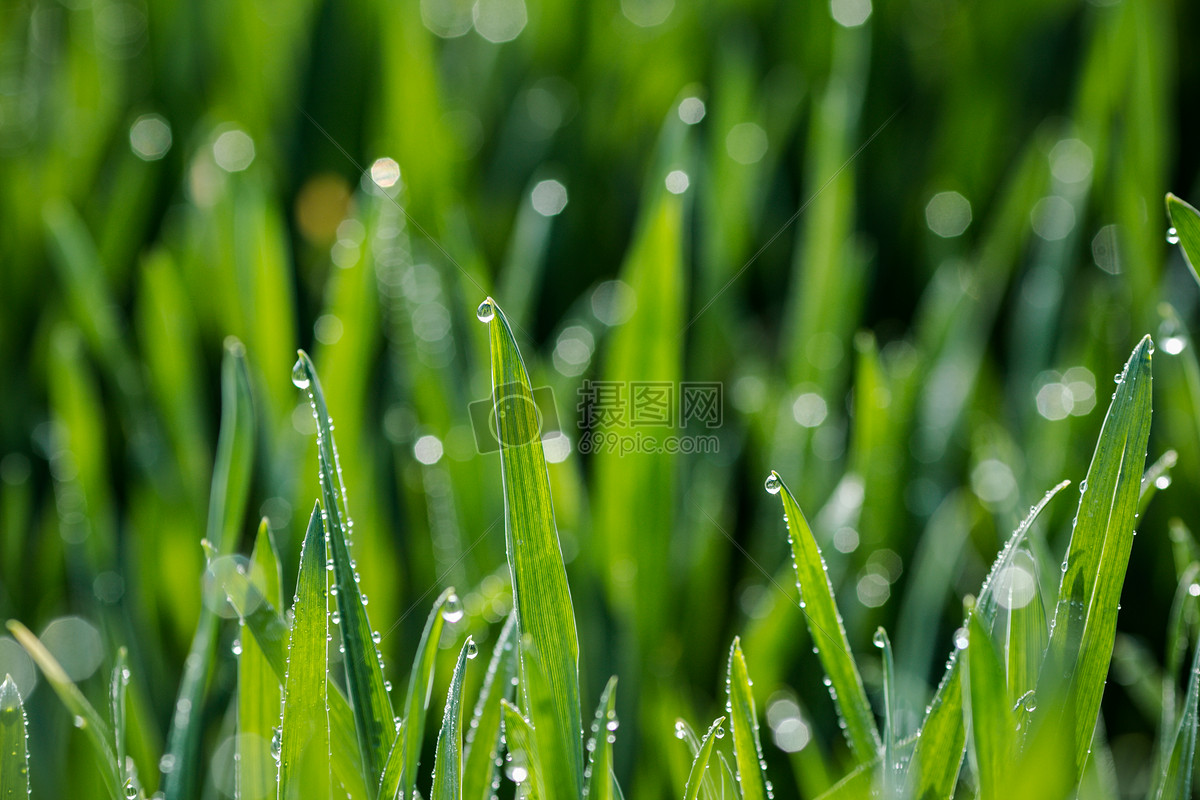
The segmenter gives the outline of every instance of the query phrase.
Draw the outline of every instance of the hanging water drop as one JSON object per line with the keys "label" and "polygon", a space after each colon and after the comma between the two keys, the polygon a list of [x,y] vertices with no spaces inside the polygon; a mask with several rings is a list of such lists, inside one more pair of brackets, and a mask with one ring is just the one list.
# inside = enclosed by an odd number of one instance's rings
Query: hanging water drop
{"label": "hanging water drop", "polygon": [[686,734],[686,724],[681,718],[675,722],[674,731],[675,737],[678,739],[684,739]]}
{"label": "hanging water drop", "polygon": [[442,616],[445,622],[452,624],[456,623],[462,619],[464,615],[464,611],[462,603],[457,594],[451,594],[447,599],[442,610]]}
{"label": "hanging water drop", "polygon": [[873,643],[875,647],[882,649],[887,645],[887,635],[882,627],[877,630],[873,636]]}
{"label": "hanging water drop", "polygon": [[723,726],[717,726],[714,731],[714,735],[719,739],[725,737],[725,730]]}
{"label": "hanging water drop", "polygon": [[469,637],[466,644],[466,654],[468,659],[474,659],[478,654],[478,648],[473,639]]}
{"label": "hanging water drop", "polygon": [[124,796],[129,800],[134,800],[138,795],[138,790],[134,783],[132,778],[128,778],[125,782],[124,789]]}
{"label": "hanging water drop", "polygon": [[1170,244],[1178,244],[1180,240],[1176,227],[1169,227],[1166,236],[1166,241]]}
{"label": "hanging water drop", "polygon": [[495,313],[494,301],[489,297],[479,304],[476,314],[480,322],[489,323],[494,319]]}
{"label": "hanging water drop", "polygon": [[297,359],[292,370],[292,382],[297,388],[304,389],[308,389],[310,382],[302,359]]}
{"label": "hanging water drop", "polygon": [[954,635],[954,645],[957,650],[965,650],[969,643],[968,633],[965,628],[958,628]]}
{"label": "hanging water drop", "polygon": [[333,624],[336,625],[340,624],[341,616],[339,610],[335,610],[331,612],[330,619]]}
{"label": "hanging water drop", "polygon": [[767,492],[773,495],[775,495],[779,493],[782,487],[782,481],[778,474],[773,470],[766,479],[764,485]]}
{"label": "hanging water drop", "polygon": [[382,637],[380,631],[372,631],[372,641],[377,645],[381,643],[381,639]]}
{"label": "hanging water drop", "polygon": [[276,726],[273,730],[271,742],[271,751],[272,755],[277,762],[280,758],[282,741],[282,729]]}

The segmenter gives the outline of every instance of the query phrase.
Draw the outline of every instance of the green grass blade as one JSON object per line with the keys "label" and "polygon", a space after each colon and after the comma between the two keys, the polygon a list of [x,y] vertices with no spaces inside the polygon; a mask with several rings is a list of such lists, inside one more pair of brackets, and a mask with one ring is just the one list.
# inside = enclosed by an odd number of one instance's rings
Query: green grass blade
{"label": "green grass blade", "polygon": [[839,714],[845,723],[844,734],[857,762],[865,763],[877,757],[881,742],[874,716],[868,701],[859,671],[850,647],[825,564],[810,527],[792,494],[777,473],[771,472],[767,485],[781,497],[787,524],[802,608],[811,637],[829,681],[829,687]]}
{"label": "green grass blade", "polygon": [[328,597],[326,586],[326,558],[325,535],[319,516],[314,512],[309,523],[301,553],[283,694],[279,771],[279,800],[312,800],[331,797],[330,731],[327,704],[327,670]]}
{"label": "green grass blade", "polygon": [[[956,647],[951,650],[948,663],[933,699],[927,709],[915,746],[909,769],[909,786],[917,798],[949,798],[953,796],[966,742],[966,729],[964,723],[961,665]],[[987,622],[989,629],[996,615],[999,601],[996,595],[1000,576],[1012,567],[1029,530],[1050,500],[1069,485],[1069,481],[1063,481],[1047,492],[1031,510],[1010,538],[994,562],[976,600],[974,615]],[[946,754],[957,753],[957,757]]]}
{"label": "green grass blade", "polygon": [[[550,769],[545,780],[554,797],[576,797],[582,792],[583,778],[577,636],[574,613],[556,527],[547,470],[529,376],[503,312],[489,297],[481,308],[490,322],[493,395],[505,501],[506,542],[519,631],[521,636],[520,667],[523,690],[544,765]],[[537,701],[539,697],[548,701],[549,708]]]}
{"label": "green grass blade", "polygon": [[707,774],[709,762],[718,732],[726,718],[722,716],[717,718],[712,724],[701,743],[691,765],[685,788],[684,800],[697,800],[701,787]]}
{"label": "green grass blade", "polygon": [[548,800],[552,795],[548,794],[544,776],[544,763],[539,754],[537,741],[534,730],[517,708],[506,700],[502,700],[504,723],[504,734],[507,745],[507,762],[506,773],[510,779],[520,787],[518,794],[529,800]]}
{"label": "green grass blade", "polygon": [[[221,375],[222,415],[210,495],[206,538],[224,552],[230,551],[236,544],[248,497],[255,440],[255,420],[244,347],[231,336],[226,342]],[[201,610],[181,681],[164,756],[160,763],[162,774],[161,790],[166,800],[185,800],[196,782],[203,718],[201,711],[206,688],[216,655],[218,617],[206,604]]]}
{"label": "green grass blade", "polygon": [[140,794],[140,788],[135,776],[130,769],[130,763],[127,759],[126,738],[126,695],[130,674],[127,665],[127,648],[121,647],[118,652],[110,683],[110,706],[112,719],[116,760],[123,790],[127,796]]}
{"label": "green grass blade", "polygon": [[1001,602],[1003,621],[1003,647],[1009,697],[1015,699],[1023,697],[1036,689],[1038,674],[1048,638],[1046,611],[1038,577],[1037,561],[1026,549],[1017,549],[1014,554],[1006,576],[1000,580],[997,593],[1003,595]]}
{"label": "green grass blade", "polygon": [[432,690],[437,649],[447,614],[456,618],[461,615],[461,607],[453,588],[448,588],[435,601],[420,638],[410,675],[405,702],[403,732],[394,740],[381,776],[378,796],[384,800],[391,800],[399,791],[402,798],[411,797],[414,791],[426,716]]}
{"label": "green grass blade", "polygon": [[585,774],[587,781],[585,788],[584,797],[594,800],[614,800],[613,759],[613,746],[615,742],[615,732],[618,724],[615,709],[617,677],[612,675],[601,694],[592,726],[591,737],[587,748],[590,754],[589,764]]}
{"label": "green grass blade", "polygon": [[511,698],[513,691],[512,683],[517,674],[516,627],[516,615],[510,613],[497,640],[467,735],[464,766],[463,795],[468,800],[490,800],[493,793],[492,784],[495,778],[497,757],[499,753],[502,716],[501,700]]}
{"label": "green grass blade", "polygon": [[1200,265],[1200,213],[1192,205],[1168,192],[1166,196],[1166,205],[1171,224],[1175,231],[1175,236],[1194,277],[1200,283],[1200,274],[1196,273]]}
{"label": "green grass blade", "polygon": [[25,711],[19,691],[11,676],[6,674],[4,681],[0,686],[0,800],[26,800],[30,795]]}
{"label": "green grass blade", "polygon": [[880,772],[882,785],[882,796],[885,800],[896,797],[902,775],[898,775],[901,767],[897,752],[896,729],[897,720],[896,699],[896,673],[893,651],[888,635],[883,627],[879,627],[873,638],[874,645],[882,650],[882,667],[884,698],[884,722],[882,764]]}
{"label": "green grass blade", "polygon": [[[280,722],[281,687],[266,656],[247,623],[242,621],[239,630],[237,709],[237,725],[238,729],[237,790],[239,800],[267,800],[275,795],[276,763],[269,752],[274,729]],[[260,524],[250,559],[249,580],[272,609],[283,607],[282,586],[279,559],[265,519]]]}
{"label": "green grass blade", "polygon": [[1038,690],[1041,708],[1061,708],[1060,704],[1045,702],[1057,688],[1050,683],[1062,679],[1069,706],[1065,711],[1075,719],[1076,774],[1081,777],[1090,746],[1112,654],[1120,595],[1132,545],[1151,417],[1151,365],[1152,343],[1148,335],[1137,345],[1120,376],[1085,482],[1081,486],[1081,498],[1068,550],[1058,600]]}
{"label": "green grass blade", "polygon": [[434,771],[430,800],[462,800],[462,687],[467,659],[474,659],[477,651],[473,638],[469,637],[460,652],[449,688],[441,727],[435,752]]}
{"label": "green grass blade", "polygon": [[121,788],[120,772],[112,745],[113,735],[108,725],[68,676],[63,668],[37,637],[22,624],[11,619],[8,623],[9,630],[38,666],[66,708],[75,718],[75,726],[83,730],[92,744],[100,764],[101,774],[111,795],[116,797]]}
{"label": "green grass blade", "polygon": [[1161,753],[1162,761],[1157,781],[1156,800],[1186,800],[1192,796],[1191,791],[1197,735],[1197,726],[1200,715],[1200,646],[1196,646],[1194,654],[1183,713],[1170,751]]}
{"label": "green grass blade", "polygon": [[1006,775],[1015,751],[1014,717],[1011,711],[1004,668],[990,634],[975,614],[970,614],[968,633],[956,633],[956,646],[966,644],[966,685],[964,715],[967,727],[971,732],[971,760],[976,773],[980,800],[998,800],[1006,796]]}
{"label": "green grass blade", "polygon": [[734,752],[738,770],[738,776],[743,800],[764,800],[771,795],[764,786],[763,760],[758,725],[748,672],[739,639],[735,637],[730,652],[727,677],[728,695],[728,712],[730,717]]}
{"label": "green grass blade", "polygon": [[350,551],[350,521],[345,490],[333,434],[333,425],[316,371],[307,354],[300,350],[292,376],[298,387],[306,390],[316,418],[319,468],[324,522],[328,533],[341,622],[340,627],[344,648],[347,692],[353,712],[369,785],[375,783],[381,774],[395,738],[394,713],[384,679],[381,661],[366,610],[366,599],[361,591]]}

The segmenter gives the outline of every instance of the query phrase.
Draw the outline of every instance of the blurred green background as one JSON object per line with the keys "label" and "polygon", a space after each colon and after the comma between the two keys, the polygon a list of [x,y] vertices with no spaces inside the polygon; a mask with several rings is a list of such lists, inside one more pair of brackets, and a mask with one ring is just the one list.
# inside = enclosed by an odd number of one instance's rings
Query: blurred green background
{"label": "blurred green background", "polygon": [[[1028,507],[1059,480],[1083,478],[1116,372],[1143,333],[1159,342],[1151,461],[1175,449],[1174,485],[1153,500],[1134,549],[1104,717],[1117,797],[1143,793],[1158,710],[1157,677],[1175,578],[1172,543],[1199,520],[1191,493],[1200,483],[1200,374],[1186,329],[1196,320],[1197,285],[1166,236],[1165,191],[1197,201],[1200,74],[1187,44],[1200,34],[1200,6],[1177,0],[959,2],[603,0],[403,0],[314,3],[309,0],[8,0],[0,10],[0,615],[29,623],[97,699],[118,645],[131,648],[134,756],[150,786],[192,633],[206,595],[202,548],[220,401],[218,370],[226,336],[245,343],[260,430],[243,543],[266,515],[293,576],[304,515],[317,491],[312,416],[288,378],[297,346],[313,352],[337,427],[363,582],[391,678],[401,682],[430,602],[448,584],[461,590],[476,641],[494,636],[509,604],[497,455],[478,453],[468,404],[489,397],[487,337],[473,310],[490,293],[512,320],[535,382],[550,387],[570,447],[550,448],[552,486],[579,626],[585,715],[611,672],[621,674],[617,773],[632,798],[679,795],[691,757],[672,733],[677,716],[702,730],[723,704],[722,670],[732,635],[743,635],[777,797],[814,797],[843,773],[847,754],[797,605],[783,522],[761,483],[771,467],[783,474],[814,524],[872,694],[880,689],[871,633],[882,623],[895,643],[908,725],[915,726],[969,594]],[[716,433],[718,453],[683,456],[579,453],[579,388],[587,380],[720,381],[724,419]],[[87,763],[82,738],[13,640],[0,637],[0,664],[28,696],[35,796],[101,796]],[[206,697],[208,783],[195,796],[230,796],[229,702],[235,677],[231,625]],[[1034,531],[1051,597],[1074,503],[1066,496],[1052,503]]]}

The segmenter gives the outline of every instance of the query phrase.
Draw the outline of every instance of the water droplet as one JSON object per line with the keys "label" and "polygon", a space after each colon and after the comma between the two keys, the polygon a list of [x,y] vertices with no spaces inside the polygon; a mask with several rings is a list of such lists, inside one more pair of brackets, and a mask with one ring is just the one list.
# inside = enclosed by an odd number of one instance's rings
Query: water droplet
{"label": "water droplet", "polygon": [[775,495],[779,493],[782,487],[782,481],[778,474],[773,470],[766,479],[764,485],[767,492],[773,495]]}
{"label": "water droplet", "polygon": [[379,631],[373,631],[372,634],[372,640],[376,645],[380,644],[382,636]]}
{"label": "water droplet", "polygon": [[681,719],[676,721],[674,728],[674,734],[677,739],[684,739],[686,734],[686,723]]}
{"label": "water droplet", "polygon": [[1169,244],[1178,244],[1180,240],[1176,227],[1171,227],[1167,229],[1166,240]]}
{"label": "water droplet", "polygon": [[301,389],[306,389],[311,385],[305,368],[302,359],[297,359],[292,370],[292,381],[295,386]]}
{"label": "water droplet", "polygon": [[236,657],[242,653],[242,644],[240,639],[234,639],[231,648],[232,652]]}
{"label": "water droplet", "polygon": [[81,729],[86,727],[87,723],[86,719],[80,715],[76,715],[73,720],[74,726]]}
{"label": "water droplet", "polygon": [[272,754],[277,762],[280,758],[282,742],[282,729],[279,727],[275,727],[272,734],[271,745],[270,745]]}
{"label": "water droplet", "polygon": [[1188,586],[1188,594],[1193,597],[1197,597],[1200,596],[1200,584],[1193,583]]}
{"label": "water droplet", "polygon": [[713,734],[719,739],[725,737],[725,730],[723,726],[717,726]]}
{"label": "water droplet", "polygon": [[332,611],[330,616],[331,622],[336,625],[340,624],[341,618],[340,612],[337,610]]}
{"label": "water droplet", "polygon": [[473,639],[474,638],[468,638],[466,646],[466,654],[468,659],[474,659],[478,654],[478,648]]}
{"label": "water droplet", "polygon": [[489,323],[494,319],[495,313],[494,300],[493,302],[490,297],[481,302],[476,313],[478,320],[484,323]]}
{"label": "water droplet", "polygon": [[1163,474],[1156,477],[1154,484],[1157,490],[1163,490],[1171,487],[1172,479],[1169,474]]}
{"label": "water droplet", "polygon": [[138,795],[138,790],[134,783],[132,777],[126,780],[124,787],[124,796],[129,800],[134,800]]}
{"label": "water droplet", "polygon": [[887,643],[887,638],[886,634],[882,628],[879,628],[873,636],[873,644],[878,648],[883,649]]}
{"label": "water droplet", "polygon": [[964,628],[958,628],[954,635],[954,644],[957,650],[965,650],[969,644],[969,640],[967,630]]}
{"label": "water droplet", "polygon": [[[386,692],[391,692],[392,688],[392,684],[389,679],[384,681],[384,687]],[[398,729],[399,727],[399,721],[397,718],[396,723]]]}
{"label": "water droplet", "polygon": [[1186,333],[1177,319],[1168,316],[1160,325],[1158,333],[1159,344],[1168,355],[1177,355],[1187,348],[1187,340]]}
{"label": "water droplet", "polygon": [[462,603],[457,594],[451,594],[447,599],[442,610],[442,616],[444,621],[451,624],[456,623],[462,619],[464,615],[464,611]]}

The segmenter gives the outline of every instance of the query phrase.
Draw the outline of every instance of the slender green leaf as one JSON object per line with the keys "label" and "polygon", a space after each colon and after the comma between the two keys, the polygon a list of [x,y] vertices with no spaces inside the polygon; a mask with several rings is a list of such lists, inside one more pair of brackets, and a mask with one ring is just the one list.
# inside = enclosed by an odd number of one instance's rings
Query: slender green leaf
{"label": "slender green leaf", "polygon": [[383,800],[391,800],[399,791],[401,799],[411,797],[415,786],[426,715],[432,690],[437,649],[446,617],[460,618],[463,610],[453,587],[446,589],[435,601],[419,641],[410,674],[404,709],[405,715],[402,735],[398,735],[394,740],[381,776],[378,795]]}
{"label": "slender green leaf", "polygon": [[1200,267],[1200,212],[1190,204],[1169,192],[1166,196],[1166,205],[1171,224],[1175,231],[1174,237],[1184,254],[1186,262],[1190,268],[1194,277],[1200,283],[1200,276],[1197,272]]}
{"label": "slender green leaf", "polygon": [[522,687],[543,763],[549,769],[545,779],[555,797],[576,797],[582,792],[583,780],[580,699],[578,673],[578,645],[574,612],[558,537],[540,431],[540,424],[528,374],[503,311],[488,297],[481,308],[481,316],[490,320],[493,398],[505,501],[506,543],[519,631],[521,636],[520,665]]}
{"label": "slender green leaf", "polygon": [[[267,658],[246,621],[241,621],[239,628],[238,648],[237,739],[237,788],[239,800],[267,800],[275,795],[276,765],[269,749],[274,729],[280,722],[281,686]],[[280,566],[274,543],[264,518],[260,524],[250,560],[249,581],[259,592],[270,608],[282,608],[283,602]]]}
{"label": "slender green leaf", "polygon": [[19,691],[11,676],[6,674],[3,682],[0,686],[0,800],[26,800],[30,795],[25,711]]}
{"label": "slender green leaf", "polygon": [[616,736],[615,732],[618,724],[615,708],[616,696],[615,692],[617,677],[612,675],[601,694],[592,726],[592,731],[588,747],[590,759],[586,773],[587,781],[584,796],[593,800],[613,800],[614,796],[612,772],[613,768],[613,746]]}
{"label": "slender green leaf", "polygon": [[763,773],[763,759],[757,719],[750,681],[739,639],[735,636],[730,652],[727,677],[728,695],[728,704],[733,740],[733,747],[738,770],[738,776],[743,800],[765,800],[767,794],[764,784],[766,777]]}
{"label": "slender green leaf", "polygon": [[506,700],[502,700],[504,723],[504,733],[507,749],[506,759],[507,763],[506,772],[509,778],[521,787],[519,795],[530,800],[548,800],[552,795],[548,794],[544,776],[544,761],[540,756],[535,731],[517,708]]}
{"label": "slender green leaf", "polygon": [[1142,479],[1138,508],[1139,515],[1143,513],[1158,490],[1168,488],[1172,482],[1171,470],[1177,465],[1178,455],[1175,450],[1167,450],[1147,469]]}
{"label": "slender green leaf", "polygon": [[[927,710],[915,746],[909,769],[908,784],[914,795],[922,800],[931,800],[953,797],[966,743],[966,730],[963,717],[962,679],[957,646],[951,650],[948,664],[933,698]],[[995,560],[976,600],[974,612],[990,631],[999,605],[997,589],[1001,581],[999,577],[1011,568],[1031,526],[1052,498],[1069,485],[1069,481],[1063,481],[1046,493],[1017,528]]]}
{"label": "slender green leaf", "polygon": [[328,533],[341,620],[340,629],[345,651],[346,686],[355,721],[369,785],[374,785],[382,772],[395,737],[394,713],[383,676],[382,664],[366,610],[366,598],[361,592],[350,550],[350,531],[352,527],[333,432],[333,424],[315,368],[305,352],[299,351],[293,377],[299,387],[306,390],[316,419],[319,469],[324,523]]}
{"label": "slender green leaf", "polygon": [[74,715],[76,727],[82,728],[95,750],[107,788],[115,797],[121,786],[120,773],[112,745],[113,735],[109,727],[70,678],[60,664],[35,635],[19,622],[11,619],[7,624],[9,630],[38,666],[69,712]]}
{"label": "slender green leaf", "polygon": [[325,534],[319,516],[314,512],[310,520],[302,548],[288,652],[287,671],[284,685],[279,768],[279,800],[316,800],[332,797],[329,716],[327,706],[327,670],[328,600],[325,563],[326,559]]}
{"label": "slender green leaf", "polygon": [[1075,721],[1076,776],[1082,776],[1094,730],[1113,649],[1119,600],[1134,536],[1139,492],[1144,466],[1151,416],[1151,365],[1152,343],[1148,335],[1138,344],[1118,379],[1118,386],[1103,425],[1087,478],[1081,486],[1081,497],[1068,550],[1057,605],[1037,691],[1043,713],[1064,713],[1062,704],[1046,702],[1057,690],[1057,681],[1062,680],[1069,712]]}
{"label": "slender green leaf", "polygon": [[[677,718],[675,725],[675,736],[682,739],[686,742],[694,760],[701,753],[702,741],[695,733],[689,724],[683,718]],[[720,770],[706,770],[701,773],[700,787],[699,791],[703,800],[719,800],[720,796],[717,787],[717,782],[713,777],[713,773]],[[723,735],[723,731],[718,730],[718,739]]]}
{"label": "slender green leaf", "polygon": [[972,746],[969,750],[977,779],[980,800],[998,800],[1006,796],[1006,778],[1015,750],[1014,718],[1010,706],[1004,669],[990,634],[975,614],[970,614],[967,632],[959,632],[955,637],[965,637],[967,641],[956,641],[956,645],[967,644],[965,655],[967,664],[965,674],[967,686],[964,705],[965,724],[970,731]]}
{"label": "slender green leaf", "polygon": [[125,797],[135,796],[141,793],[139,784],[127,758],[126,737],[126,695],[130,674],[127,664],[127,651],[125,647],[119,647],[110,683],[110,707],[112,719],[116,761]]}
{"label": "slender green leaf", "polygon": [[462,686],[467,660],[474,658],[477,651],[473,638],[469,637],[460,652],[448,692],[443,718],[435,752],[434,771],[430,800],[462,800]]}
{"label": "slender green leaf", "polygon": [[996,624],[1001,626],[1009,698],[1020,698],[1036,689],[1038,673],[1048,637],[1046,612],[1038,576],[1037,561],[1029,551],[1023,548],[1014,551],[1011,563],[997,579],[996,591],[1001,609]]}
{"label": "slender green leaf", "polygon": [[1174,737],[1171,748],[1162,752],[1159,773],[1156,777],[1157,790],[1154,795],[1155,800],[1187,800],[1192,796],[1191,791],[1197,736],[1197,726],[1200,719],[1200,644],[1195,648],[1184,706],[1184,711]]}
{"label": "slender green leaf", "polygon": [[898,796],[898,791],[901,784],[901,763],[898,757],[895,727],[897,723],[895,662],[891,643],[884,628],[879,626],[873,638],[874,645],[882,650],[882,666],[884,697],[884,724],[881,775],[882,797],[888,800]]}
{"label": "slender green leaf", "polygon": [[802,608],[811,637],[829,681],[829,687],[840,717],[845,723],[843,731],[857,762],[864,763],[877,757],[881,743],[875,720],[835,600],[827,569],[809,524],[790,491],[775,471],[768,477],[768,486],[781,497],[789,535]]}
{"label": "slender green leaf", "polygon": [[469,800],[490,800],[497,767],[496,760],[499,754],[502,717],[501,699],[511,699],[517,671],[518,656],[516,650],[516,615],[510,613],[497,640],[467,735],[465,751],[463,796]]}
{"label": "slender green leaf", "polygon": [[719,731],[726,717],[722,716],[718,718],[713,722],[700,745],[692,763],[685,788],[684,800],[697,800],[704,779],[708,773],[708,766],[711,754]]}
{"label": "slender green leaf", "polygon": [[868,800],[873,797],[873,791],[872,768],[878,761],[871,763],[861,764],[857,766],[849,773],[819,796],[818,800]]}
{"label": "slender green leaf", "polygon": [[[222,416],[211,487],[206,538],[224,552],[230,551],[236,544],[248,497],[255,440],[254,411],[243,345],[231,336],[226,342],[221,375]],[[162,774],[161,790],[166,800],[186,800],[196,782],[200,759],[200,740],[203,722],[202,706],[208,681],[215,661],[219,618],[207,602],[202,607],[181,681],[164,756],[160,763]]]}

